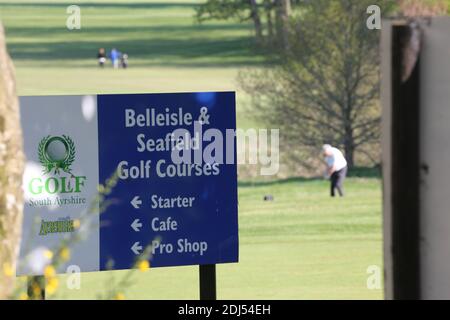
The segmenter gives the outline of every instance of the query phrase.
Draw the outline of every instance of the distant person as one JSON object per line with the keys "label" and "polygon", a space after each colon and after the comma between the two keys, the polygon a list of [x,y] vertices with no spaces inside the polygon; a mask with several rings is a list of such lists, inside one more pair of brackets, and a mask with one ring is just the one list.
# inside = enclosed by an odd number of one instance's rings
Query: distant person
{"label": "distant person", "polygon": [[329,177],[331,184],[331,196],[334,197],[336,188],[341,198],[344,194],[343,185],[347,172],[347,162],[345,158],[340,150],[328,144],[322,146],[323,151],[323,155],[325,159],[326,165],[326,176]]}
{"label": "distant person", "polygon": [[125,69],[129,68],[128,67],[128,55],[125,53],[121,55],[121,60],[120,58],[121,63],[121,67]]}
{"label": "distant person", "polygon": [[119,66],[119,63],[120,53],[117,49],[113,48],[110,53],[110,57],[112,65],[116,70]]}
{"label": "distant person", "polygon": [[97,57],[98,59],[99,66],[103,68],[105,63],[106,63],[106,53],[104,48],[100,48],[98,51]]}

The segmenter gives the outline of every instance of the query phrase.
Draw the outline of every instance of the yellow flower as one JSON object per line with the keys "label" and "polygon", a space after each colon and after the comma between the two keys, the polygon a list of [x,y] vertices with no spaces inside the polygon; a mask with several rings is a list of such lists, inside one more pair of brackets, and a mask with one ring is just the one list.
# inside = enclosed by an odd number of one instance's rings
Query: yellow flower
{"label": "yellow flower", "polygon": [[28,300],[29,297],[28,297],[27,293],[24,292],[20,294],[19,297],[20,300]]}
{"label": "yellow flower", "polygon": [[53,257],[53,252],[49,250],[45,250],[44,253],[44,257],[46,257],[48,259],[52,259]]}
{"label": "yellow flower", "polygon": [[46,278],[50,278],[54,277],[56,273],[55,268],[51,265],[49,265],[45,267],[44,271],[44,275]]}
{"label": "yellow flower", "polygon": [[55,293],[58,287],[59,283],[58,279],[55,277],[51,277],[53,278],[48,279],[45,289],[46,289],[46,293],[51,294]]}
{"label": "yellow flower", "polygon": [[61,260],[62,258],[65,262],[66,261],[70,259],[70,250],[66,247],[65,247],[61,249],[60,254]]}
{"label": "yellow flower", "polygon": [[79,219],[75,219],[73,222],[73,226],[76,230],[77,229],[80,227],[81,223]]}
{"label": "yellow flower", "polygon": [[138,262],[137,266],[139,270],[143,272],[147,271],[150,267],[149,262],[146,260],[140,260],[142,261]]}
{"label": "yellow flower", "polygon": [[125,300],[125,295],[122,293],[118,293],[116,294],[114,299],[117,300]]}
{"label": "yellow flower", "polygon": [[14,271],[11,265],[7,262],[6,261],[3,265],[3,271],[6,277],[13,277],[14,275]]}

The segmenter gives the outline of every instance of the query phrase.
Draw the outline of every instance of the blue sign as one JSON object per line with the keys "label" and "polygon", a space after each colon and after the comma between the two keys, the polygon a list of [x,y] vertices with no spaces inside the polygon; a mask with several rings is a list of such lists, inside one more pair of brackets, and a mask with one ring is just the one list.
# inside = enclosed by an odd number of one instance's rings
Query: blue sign
{"label": "blue sign", "polygon": [[209,124],[202,124],[203,132],[210,128],[217,129],[226,137],[226,129],[235,129],[235,93],[180,93],[176,94],[162,94],[104,95],[98,96],[98,114],[100,181],[105,181],[113,175],[119,165],[122,172],[118,183],[106,200],[114,203],[101,215],[100,242],[100,263],[102,270],[111,258],[116,269],[126,269],[132,264],[136,256],[147,246],[151,246],[151,267],[234,262],[238,261],[237,180],[236,161],[232,164],[189,163],[174,164],[171,158],[172,146],[168,138],[175,129],[185,128],[194,138],[194,120],[203,114],[209,117]]}
{"label": "blue sign", "polygon": [[[226,263],[238,261],[238,237],[235,96],[234,92],[209,92],[205,93],[132,94],[59,97],[21,97],[26,154],[29,161],[24,181],[26,192],[24,235],[30,232],[32,221],[38,220],[41,226],[32,234],[34,249],[49,248],[72,232],[82,232],[83,228],[73,228],[81,210],[88,207],[89,201],[95,197],[93,190],[99,185],[105,186],[107,191],[102,193],[104,197],[98,207],[100,213],[97,226],[84,245],[78,245],[69,264],[79,265],[82,271],[88,271],[132,268],[139,257],[146,255],[152,267]],[[24,266],[22,274],[37,274],[41,271]],[[22,248],[21,255],[25,259],[31,255]],[[44,172],[36,171],[40,165]],[[107,183],[112,183],[110,190]]]}

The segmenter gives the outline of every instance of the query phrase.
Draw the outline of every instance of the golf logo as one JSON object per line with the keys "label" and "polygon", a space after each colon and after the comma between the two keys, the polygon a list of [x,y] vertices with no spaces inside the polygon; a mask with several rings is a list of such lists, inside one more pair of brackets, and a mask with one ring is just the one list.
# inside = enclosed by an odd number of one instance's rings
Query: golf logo
{"label": "golf logo", "polygon": [[66,135],[60,136],[49,136],[42,138],[39,144],[38,149],[38,154],[40,162],[44,168],[44,174],[50,173],[53,169],[55,174],[59,174],[61,169],[62,170],[67,173],[71,174],[70,167],[73,162],[75,158],[75,145],[73,141],[70,137]]}
{"label": "golf logo", "polygon": [[40,176],[32,176],[28,183],[28,191],[31,196],[29,200],[29,205],[33,207],[41,207],[46,206],[57,207],[67,205],[86,204],[86,198],[80,196],[83,190],[87,177],[80,175],[78,176],[73,173],[71,168],[76,159],[76,148],[74,140],[68,135],[53,136],[49,135],[42,138],[37,146],[37,153],[38,159],[43,168]]}

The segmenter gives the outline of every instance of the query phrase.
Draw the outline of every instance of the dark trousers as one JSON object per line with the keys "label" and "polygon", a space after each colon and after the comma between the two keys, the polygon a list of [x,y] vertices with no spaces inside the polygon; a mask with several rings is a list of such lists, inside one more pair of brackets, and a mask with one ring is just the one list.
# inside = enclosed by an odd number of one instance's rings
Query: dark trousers
{"label": "dark trousers", "polygon": [[330,178],[331,184],[331,196],[334,197],[335,195],[335,190],[336,188],[338,192],[341,197],[344,195],[343,184],[344,181],[347,173],[347,167],[345,167],[340,170],[333,173]]}

